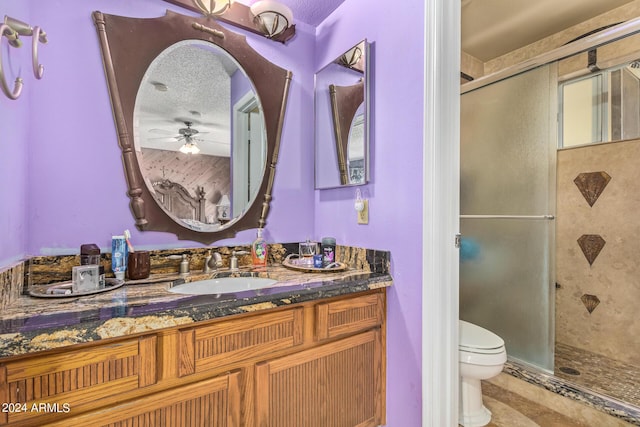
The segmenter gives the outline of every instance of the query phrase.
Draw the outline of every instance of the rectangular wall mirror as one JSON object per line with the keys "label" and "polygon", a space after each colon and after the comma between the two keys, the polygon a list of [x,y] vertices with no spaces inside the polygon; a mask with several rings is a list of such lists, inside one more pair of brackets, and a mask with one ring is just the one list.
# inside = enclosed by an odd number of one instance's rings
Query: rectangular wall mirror
{"label": "rectangular wall mirror", "polygon": [[366,184],[369,180],[370,171],[369,159],[369,44],[365,39],[343,53],[316,73],[315,78],[315,189],[322,189]]}

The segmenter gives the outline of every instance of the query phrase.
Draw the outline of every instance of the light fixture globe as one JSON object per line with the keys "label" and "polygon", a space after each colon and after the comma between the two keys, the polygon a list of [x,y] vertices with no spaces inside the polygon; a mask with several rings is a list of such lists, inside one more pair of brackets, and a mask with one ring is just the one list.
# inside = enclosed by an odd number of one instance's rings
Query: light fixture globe
{"label": "light fixture globe", "polygon": [[200,151],[199,147],[198,147],[193,139],[189,138],[186,138],[184,144],[180,147],[179,151],[185,154],[198,154]]}
{"label": "light fixture globe", "polygon": [[261,0],[250,6],[250,10],[254,17],[254,21],[260,27],[262,32],[269,38],[277,36],[283,32],[293,24],[293,13],[287,6],[272,0]]}
{"label": "light fixture globe", "polygon": [[196,6],[206,16],[211,16],[220,15],[224,13],[231,5],[235,0],[193,0],[193,2]]}

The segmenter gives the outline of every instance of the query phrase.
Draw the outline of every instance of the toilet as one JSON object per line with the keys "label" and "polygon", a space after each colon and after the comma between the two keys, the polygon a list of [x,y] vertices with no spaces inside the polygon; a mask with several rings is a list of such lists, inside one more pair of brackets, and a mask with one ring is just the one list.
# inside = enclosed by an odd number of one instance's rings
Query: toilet
{"label": "toilet", "polygon": [[474,324],[461,320],[459,320],[459,373],[460,377],[459,404],[459,424],[465,427],[478,427],[487,425],[491,419],[491,413],[483,404],[482,398],[481,381],[491,378],[501,373],[507,359],[507,355],[503,339],[494,333]]}

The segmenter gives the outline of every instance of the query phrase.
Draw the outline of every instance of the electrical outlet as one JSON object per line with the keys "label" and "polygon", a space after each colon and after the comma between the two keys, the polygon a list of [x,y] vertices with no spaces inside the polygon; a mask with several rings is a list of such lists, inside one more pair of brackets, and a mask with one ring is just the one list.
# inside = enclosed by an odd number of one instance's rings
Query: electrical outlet
{"label": "electrical outlet", "polygon": [[358,224],[368,224],[369,213],[368,204],[368,200],[364,199],[366,200],[362,200],[363,204],[363,208],[362,210],[357,212],[358,218]]}

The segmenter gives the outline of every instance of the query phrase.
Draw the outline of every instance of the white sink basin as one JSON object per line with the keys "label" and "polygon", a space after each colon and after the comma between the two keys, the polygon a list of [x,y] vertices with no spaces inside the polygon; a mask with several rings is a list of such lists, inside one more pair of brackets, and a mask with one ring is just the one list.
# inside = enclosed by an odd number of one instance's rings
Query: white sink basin
{"label": "white sink basin", "polygon": [[175,286],[169,289],[169,292],[181,294],[201,295],[233,293],[250,290],[256,290],[266,288],[278,282],[272,279],[255,277],[227,277],[225,278],[218,278],[191,282]]}

